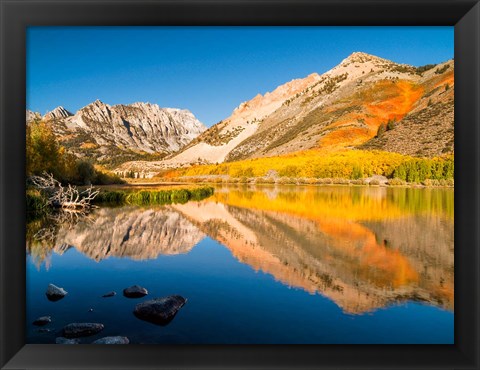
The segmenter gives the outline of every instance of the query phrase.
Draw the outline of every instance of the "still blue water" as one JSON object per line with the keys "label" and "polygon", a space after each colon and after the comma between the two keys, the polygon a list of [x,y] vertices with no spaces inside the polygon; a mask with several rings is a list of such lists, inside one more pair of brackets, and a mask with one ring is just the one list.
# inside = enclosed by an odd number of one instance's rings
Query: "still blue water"
{"label": "still blue water", "polygon": [[[69,245],[53,251],[41,262],[31,253],[27,253],[27,343],[53,343],[60,334],[62,327],[71,322],[97,322],[105,324],[105,329],[97,335],[81,339],[82,343],[89,343],[101,337],[113,335],[127,336],[131,343],[211,343],[216,344],[287,343],[453,343],[454,314],[448,303],[428,300],[420,279],[408,286],[384,288],[378,277],[379,267],[367,278],[359,277],[357,283],[330,290],[320,284],[312,291],[296,268],[280,270],[296,264],[295,259],[304,253],[303,249],[278,266],[273,258],[280,256],[281,252],[266,255],[265,250],[255,259],[238,255],[238,248],[227,248],[216,233],[223,228],[217,225],[211,233],[192,218],[186,216],[189,205],[197,210],[195,217],[206,211],[209,218],[215,212],[245,235],[254,228],[242,229],[248,223],[242,217],[282,217],[264,210],[254,214],[234,213],[241,210],[218,202],[215,198],[215,202],[183,205],[176,208],[135,209],[129,208],[112,210],[115,222],[108,228],[108,223],[99,224],[100,217],[91,226],[79,227],[72,234],[59,232],[59,237]],[[191,223],[202,236],[190,240],[192,230],[188,228],[185,236],[192,245],[180,246],[173,252],[162,252],[147,258],[126,253],[117,257],[109,251],[102,256],[86,247],[90,230],[102,226],[101,235],[113,233],[120,220],[135,212],[152,217],[161,214],[176,212],[182,216],[181,221]],[[142,301],[178,293],[189,300],[168,326],[159,326],[137,319],[132,312],[136,304]],[[331,268],[334,264],[328,262],[330,254],[324,251],[317,258],[310,252],[306,270]],[[66,297],[56,302],[49,302],[44,293],[50,282],[69,291]],[[149,295],[139,299],[129,299],[122,295],[122,289],[135,284],[148,288]],[[53,332],[41,333],[31,322],[42,315],[52,316],[52,323],[46,326]],[[150,219],[145,225],[133,224],[142,229],[139,238],[153,237],[156,231],[147,229],[154,222]],[[399,299],[399,294],[408,288],[416,292],[410,296],[424,295],[424,299]],[[358,296],[367,301],[357,307],[349,286],[358,286]],[[340,284],[349,280],[347,276],[332,276]],[[113,290],[118,294],[110,299],[101,295]],[[226,210],[237,218],[227,218],[219,215]],[[297,247],[284,240],[289,253]],[[81,235],[77,246],[72,245],[71,235],[75,238]],[[261,235],[255,234],[260,245],[268,245],[268,241],[261,241]],[[292,217],[277,229],[286,229]],[[96,234],[91,237],[96,241],[100,236]],[[431,260],[425,259],[425,263],[436,264]],[[241,240],[243,236],[235,236],[234,240]],[[304,248],[316,249],[315,244]],[[273,232],[265,226],[265,233]],[[299,241],[299,246],[309,242]],[[258,250],[258,245],[253,247],[252,251]]]}

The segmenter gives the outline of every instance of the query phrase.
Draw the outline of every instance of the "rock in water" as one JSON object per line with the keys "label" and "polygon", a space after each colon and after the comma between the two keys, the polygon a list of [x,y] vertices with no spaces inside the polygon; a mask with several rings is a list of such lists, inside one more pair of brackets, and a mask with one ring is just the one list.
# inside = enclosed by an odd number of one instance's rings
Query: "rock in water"
{"label": "rock in water", "polygon": [[58,287],[53,284],[49,284],[46,293],[47,298],[51,301],[57,301],[61,299],[66,295],[69,293],[62,288]]}
{"label": "rock in water", "polygon": [[42,328],[38,329],[38,332],[43,333],[48,333],[53,332],[53,329],[45,328]]}
{"label": "rock in water", "polygon": [[43,326],[51,322],[51,317],[49,316],[44,316],[37,318],[34,322],[33,320],[33,325],[42,326]]}
{"label": "rock in water", "polygon": [[128,288],[126,288],[123,290],[123,294],[125,297],[132,298],[139,298],[147,295],[148,293],[148,291],[144,288],[140,286],[136,285],[135,285]]}
{"label": "rock in water", "polygon": [[116,292],[114,291],[112,291],[103,295],[101,296],[105,298],[108,297],[112,297],[116,295]]}
{"label": "rock in water", "polygon": [[186,299],[177,295],[173,295],[161,298],[158,298],[137,304],[134,310],[134,315],[138,318],[159,325],[167,325],[175,316],[181,307],[186,303]]}
{"label": "rock in water", "polygon": [[129,340],[127,337],[119,336],[111,336],[107,337],[104,337],[94,341],[92,344],[129,344]]}
{"label": "rock in water", "polygon": [[70,339],[62,337],[57,337],[55,341],[56,344],[78,344],[80,343],[79,339]]}
{"label": "rock in water", "polygon": [[104,325],[99,323],[72,323],[67,325],[63,329],[63,333],[64,337],[69,338],[73,338],[93,335],[99,332],[104,329]]}

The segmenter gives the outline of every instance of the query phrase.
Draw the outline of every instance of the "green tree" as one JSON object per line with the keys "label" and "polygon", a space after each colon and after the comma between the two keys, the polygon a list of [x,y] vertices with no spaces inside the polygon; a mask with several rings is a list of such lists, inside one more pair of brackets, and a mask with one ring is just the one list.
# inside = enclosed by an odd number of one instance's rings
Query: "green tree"
{"label": "green tree", "polygon": [[443,173],[444,179],[453,179],[454,177],[454,162],[453,158],[449,158],[449,159],[445,161],[443,169]]}
{"label": "green tree", "polygon": [[404,164],[400,164],[394,171],[393,176],[394,178],[398,178],[402,180],[406,181],[407,177],[407,173],[406,168]]}
{"label": "green tree", "polygon": [[411,161],[406,163],[406,181],[413,183],[419,182],[420,181],[419,174],[416,161]]}
{"label": "green tree", "polygon": [[364,177],[363,170],[360,166],[355,165],[352,169],[352,173],[351,178],[354,179],[360,179]]}
{"label": "green tree", "polygon": [[96,178],[96,171],[93,165],[90,161],[84,160],[82,160],[77,162],[76,171],[76,179],[79,184],[82,184],[89,185],[95,182]]}
{"label": "green tree", "polygon": [[396,120],[394,119],[390,119],[392,120],[388,120],[386,128],[387,131],[392,130],[394,129],[396,125]]}
{"label": "green tree", "polygon": [[52,173],[56,179],[63,179],[65,170],[65,150],[58,143],[50,125],[44,122],[32,122],[27,126],[26,133],[26,169],[27,175],[40,175],[44,172]]}
{"label": "green tree", "polygon": [[300,169],[295,165],[287,165],[279,171],[279,175],[283,177],[297,177],[300,171]]}
{"label": "green tree", "polygon": [[432,166],[432,178],[438,180],[443,179],[443,169],[444,161],[436,161]]}
{"label": "green tree", "polygon": [[243,176],[248,177],[254,177],[253,167],[249,167],[247,168],[243,171]]}
{"label": "green tree", "polygon": [[378,128],[376,137],[380,138],[385,132],[386,131],[386,127],[387,127],[385,123],[382,123]]}
{"label": "green tree", "polygon": [[431,168],[430,164],[428,160],[421,160],[417,162],[418,174],[419,181],[423,181],[426,179],[430,179],[431,177]]}

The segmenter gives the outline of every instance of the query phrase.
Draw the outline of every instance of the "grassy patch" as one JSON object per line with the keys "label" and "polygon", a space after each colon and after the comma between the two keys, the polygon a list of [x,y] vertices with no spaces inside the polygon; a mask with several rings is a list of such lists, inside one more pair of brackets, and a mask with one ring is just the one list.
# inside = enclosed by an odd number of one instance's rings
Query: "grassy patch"
{"label": "grassy patch", "polygon": [[47,214],[49,210],[47,203],[47,201],[43,195],[37,190],[27,190],[26,195],[26,200],[27,220],[34,220],[39,218]]}
{"label": "grassy patch", "polygon": [[129,190],[125,189],[113,190],[102,190],[94,200],[94,204],[101,204],[102,203],[120,205],[124,204],[145,205],[180,203],[185,203],[191,200],[202,200],[214,194],[214,187],[198,187],[200,188],[188,189],[185,188],[160,190],[156,189]]}

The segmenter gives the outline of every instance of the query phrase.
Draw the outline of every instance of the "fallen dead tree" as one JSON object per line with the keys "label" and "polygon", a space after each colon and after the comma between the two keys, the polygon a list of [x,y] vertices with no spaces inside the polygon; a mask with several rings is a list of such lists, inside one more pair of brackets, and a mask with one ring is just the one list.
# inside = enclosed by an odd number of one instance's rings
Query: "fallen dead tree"
{"label": "fallen dead tree", "polygon": [[45,173],[41,176],[33,176],[29,178],[34,187],[44,194],[49,205],[55,208],[59,208],[71,211],[87,212],[89,210],[94,207],[91,203],[95,197],[99,194],[99,190],[92,187],[92,186],[82,191],[78,190],[77,187],[68,184],[68,186],[64,186],[50,174]]}

